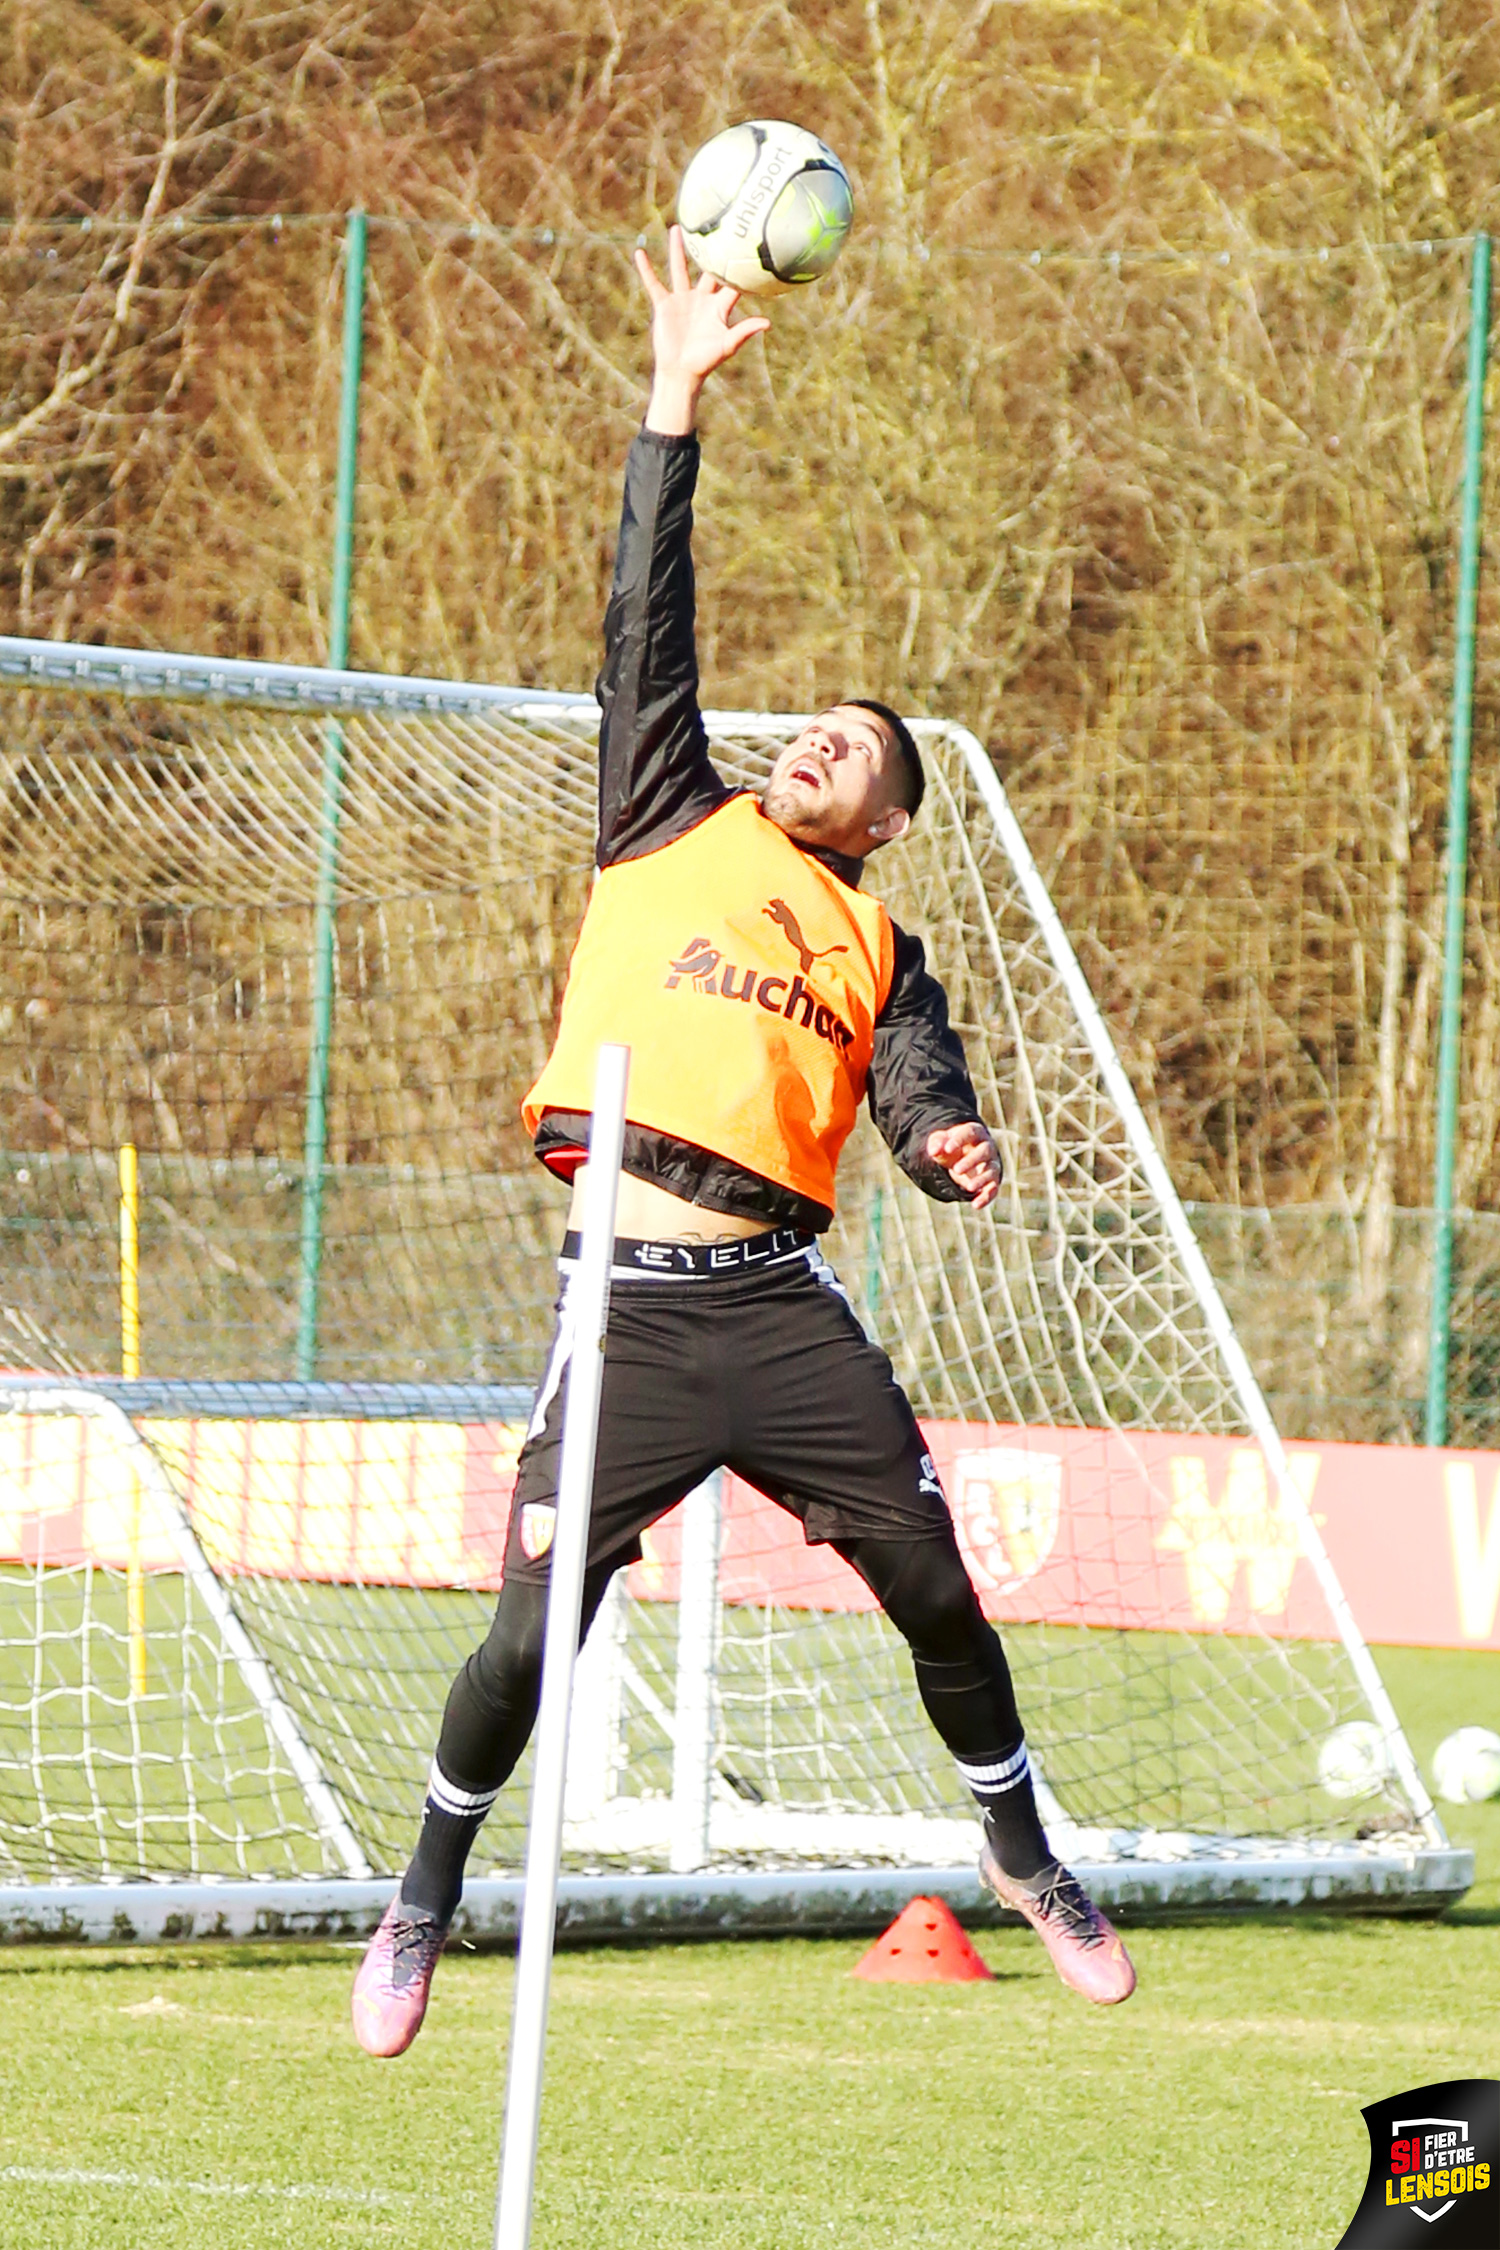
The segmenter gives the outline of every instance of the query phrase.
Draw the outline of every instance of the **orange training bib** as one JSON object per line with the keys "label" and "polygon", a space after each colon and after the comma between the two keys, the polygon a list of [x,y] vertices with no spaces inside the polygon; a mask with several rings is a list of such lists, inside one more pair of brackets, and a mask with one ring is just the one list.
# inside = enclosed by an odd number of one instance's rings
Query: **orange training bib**
{"label": "orange training bib", "polygon": [[850,888],[798,847],[746,795],[735,797],[672,844],[600,872],[574,949],[554,1051],[521,1110],[530,1133],[548,1108],[589,1111],[598,1045],[609,1040],[630,1046],[629,1120],[696,1144],[831,1208],[838,1157],[856,1118],[872,1054],[874,1022],[889,992],[893,971],[893,929],[883,905]]}

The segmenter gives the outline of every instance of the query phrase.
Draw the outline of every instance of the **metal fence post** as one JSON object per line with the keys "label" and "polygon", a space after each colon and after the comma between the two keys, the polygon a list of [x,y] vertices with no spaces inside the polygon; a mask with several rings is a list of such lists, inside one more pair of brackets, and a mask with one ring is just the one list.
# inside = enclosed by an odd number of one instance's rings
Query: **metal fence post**
{"label": "metal fence post", "polygon": [[1485,389],[1490,308],[1490,237],[1479,233],[1473,240],[1458,595],[1455,626],[1443,966],[1435,1140],[1434,1221],[1425,1438],[1430,1446],[1447,1442],[1453,1236],[1453,1194],[1461,1059],[1470,757],[1479,574]]}
{"label": "metal fence post", "polygon": [[[334,909],[336,896],[344,752],[343,728],[335,720],[326,724],[314,941],[312,1016],[305,1111],[296,1374],[303,1380],[314,1377],[317,1359],[329,1062],[333,1008]],[[342,671],[347,664],[362,355],[366,251],[366,214],[359,208],[350,213],[345,240],[343,351],[328,659],[329,668]]]}

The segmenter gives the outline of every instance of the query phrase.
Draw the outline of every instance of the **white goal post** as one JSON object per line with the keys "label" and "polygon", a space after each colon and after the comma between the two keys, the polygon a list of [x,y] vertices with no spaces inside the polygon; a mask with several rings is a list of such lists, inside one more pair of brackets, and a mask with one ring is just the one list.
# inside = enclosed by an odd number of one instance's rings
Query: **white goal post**
{"label": "white goal post", "polygon": [[[559,1196],[521,1141],[515,1101],[544,1056],[591,865],[596,707],[589,697],[0,639],[0,986],[33,996],[0,1079],[0,1174],[18,1248],[0,1287],[0,1767],[0,1931],[369,1927],[407,1853],[446,1682],[487,1621],[515,1451],[549,1324]],[[1113,1907],[1303,1899],[1432,1910],[1467,1887],[1316,1526],[1305,1468],[1283,1445],[993,763],[965,728],[920,720],[929,794],[912,839],[871,863],[871,879],[942,977],[1007,1168],[1001,1201],[980,1219],[923,1199],[865,1127],[850,1146],[829,1254],[924,1420],[980,1590],[1010,1649],[1053,1837]],[[976,1909],[974,1815],[923,1719],[901,1648],[840,1565],[730,1477],[692,1495],[607,1597],[578,1666],[559,1933],[868,1925],[920,1887]],[[486,1827],[464,1911],[471,1933],[514,1932],[527,1767]],[[139,1150],[142,1379],[116,1377],[117,1156]],[[796,717],[707,713],[714,756],[729,777],[753,785]],[[1333,1797],[1318,1779],[1321,1746],[1354,1723],[1374,1736],[1368,1795]],[[332,1031],[319,1065],[321,1139],[306,1129],[319,1022]],[[328,758],[338,758],[336,831],[327,822]]]}
{"label": "white goal post", "polygon": [[229,1592],[212,1567],[195,1532],[188,1511],[155,1452],[141,1436],[124,1408],[106,1395],[79,1383],[0,1383],[0,1414],[51,1419],[63,1418],[102,1428],[147,1497],[150,1511],[172,1547],[185,1584],[197,1598],[265,1724],[301,1788],[317,1831],[349,1878],[367,1878],[373,1872],[318,1759],[239,1616]]}

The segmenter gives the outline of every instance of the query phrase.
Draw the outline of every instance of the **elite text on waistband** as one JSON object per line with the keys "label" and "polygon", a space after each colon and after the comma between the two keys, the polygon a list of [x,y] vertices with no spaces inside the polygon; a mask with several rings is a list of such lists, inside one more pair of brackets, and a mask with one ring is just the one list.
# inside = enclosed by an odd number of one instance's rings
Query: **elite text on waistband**
{"label": "elite text on waistband", "polygon": [[[751,1271],[804,1256],[816,1238],[804,1229],[785,1227],[748,1237],[708,1243],[615,1238],[611,1270],[615,1278],[682,1279],[710,1278]],[[577,1262],[582,1238],[571,1229],[564,1237],[560,1261],[564,1266]]]}

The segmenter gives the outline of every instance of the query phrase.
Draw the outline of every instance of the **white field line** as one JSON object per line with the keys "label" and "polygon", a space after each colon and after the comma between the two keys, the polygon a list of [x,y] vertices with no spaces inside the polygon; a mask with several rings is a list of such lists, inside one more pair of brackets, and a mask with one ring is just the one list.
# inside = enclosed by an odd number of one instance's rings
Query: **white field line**
{"label": "white field line", "polygon": [[238,2182],[171,2178],[153,2174],[114,2170],[0,2165],[0,2180],[53,2187],[96,2187],[231,2199],[262,2199],[343,2204],[369,2208],[390,2207],[409,2208],[429,2199],[395,2191],[364,2190],[309,2183]]}

